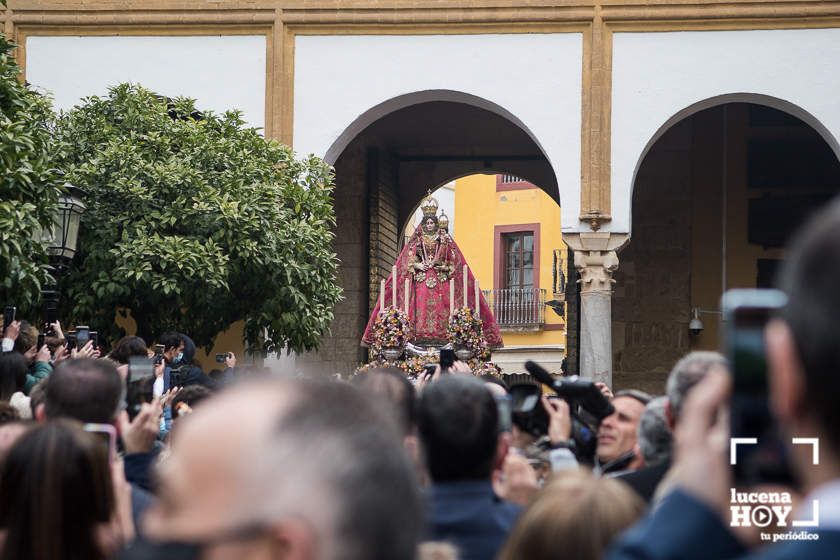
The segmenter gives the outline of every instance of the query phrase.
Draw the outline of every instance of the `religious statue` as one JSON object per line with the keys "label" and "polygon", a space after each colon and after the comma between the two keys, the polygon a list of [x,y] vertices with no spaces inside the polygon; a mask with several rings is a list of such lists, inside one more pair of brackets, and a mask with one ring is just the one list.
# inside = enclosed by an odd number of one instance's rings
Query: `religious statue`
{"label": "religious statue", "polygon": [[362,340],[363,345],[373,345],[373,326],[382,309],[388,305],[402,309],[407,314],[415,345],[439,346],[447,343],[447,328],[454,309],[464,307],[477,307],[488,346],[494,348],[502,346],[502,340],[498,326],[460,250],[448,231],[449,219],[443,212],[438,218],[438,201],[429,193],[421,204],[422,221],[403,248],[388,280],[383,282],[379,301],[373,311]]}

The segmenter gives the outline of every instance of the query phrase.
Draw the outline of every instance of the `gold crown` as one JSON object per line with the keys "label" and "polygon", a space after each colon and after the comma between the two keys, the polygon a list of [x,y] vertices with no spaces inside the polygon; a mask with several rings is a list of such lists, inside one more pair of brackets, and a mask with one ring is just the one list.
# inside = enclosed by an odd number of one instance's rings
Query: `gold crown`
{"label": "gold crown", "polygon": [[438,203],[436,199],[431,196],[431,192],[429,192],[422,202],[421,207],[423,214],[425,218],[432,217],[436,217],[437,212],[438,208]]}
{"label": "gold crown", "polygon": [[449,219],[447,215],[443,212],[442,211],[438,221],[438,225],[440,230],[448,230],[449,224]]}

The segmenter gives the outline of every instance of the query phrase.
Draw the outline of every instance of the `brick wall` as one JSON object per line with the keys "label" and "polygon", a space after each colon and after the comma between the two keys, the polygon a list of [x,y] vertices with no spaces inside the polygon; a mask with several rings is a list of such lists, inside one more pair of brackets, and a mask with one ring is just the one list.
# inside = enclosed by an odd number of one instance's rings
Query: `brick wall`
{"label": "brick wall", "polygon": [[616,281],[612,308],[613,324],[614,384],[616,388],[640,388],[656,394],[664,393],[664,382],[673,363],[689,350],[689,335],[687,326],[690,319],[692,128],[692,119],[687,119],[670,130],[655,144],[640,167],[636,180],[633,199],[633,233],[629,245],[619,254],[620,266],[614,277]]}
{"label": "brick wall", "polygon": [[379,293],[380,281],[388,278],[398,255],[399,241],[397,178],[398,161],[388,153],[377,148],[369,148],[368,153],[368,186],[369,190],[368,207],[370,222],[368,253],[370,268],[368,294],[369,292],[368,313],[372,311]]}

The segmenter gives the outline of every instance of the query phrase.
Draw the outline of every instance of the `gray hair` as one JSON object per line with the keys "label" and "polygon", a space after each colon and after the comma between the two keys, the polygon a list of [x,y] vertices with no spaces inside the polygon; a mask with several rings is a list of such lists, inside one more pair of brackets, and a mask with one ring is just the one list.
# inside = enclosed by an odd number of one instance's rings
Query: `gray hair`
{"label": "gray hair", "polygon": [[652,466],[670,460],[672,449],[672,433],[669,428],[665,412],[668,400],[664,395],[652,400],[647,404],[639,422],[638,431],[638,440],[642,455],[646,466]]}
{"label": "gray hair", "polygon": [[691,388],[704,378],[710,369],[715,366],[727,367],[727,361],[721,353],[710,351],[694,351],[681,358],[674,366],[669,375],[666,386],[666,393],[671,410],[672,419],[676,423],[679,418],[683,402]]}
{"label": "gray hair", "polygon": [[349,560],[389,560],[393,558],[413,558],[422,535],[422,501],[411,463],[404,451],[393,420],[379,410],[372,401],[350,384],[324,381],[297,380],[280,383],[277,388],[290,396],[291,403],[273,420],[273,428],[263,447],[243,459],[250,465],[246,474],[252,483],[242,502],[247,503],[248,515],[259,520],[276,519],[291,516],[305,519],[328,534],[321,534],[323,558]]}

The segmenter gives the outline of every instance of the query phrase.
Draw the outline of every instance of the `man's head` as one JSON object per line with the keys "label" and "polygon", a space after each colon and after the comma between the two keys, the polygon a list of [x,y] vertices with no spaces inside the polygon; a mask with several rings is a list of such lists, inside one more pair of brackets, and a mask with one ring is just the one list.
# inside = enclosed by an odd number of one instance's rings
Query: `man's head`
{"label": "man's head", "polygon": [[35,411],[38,420],[61,418],[69,418],[88,423],[110,423],[114,421],[123,392],[123,383],[113,363],[108,360],[72,359],[59,364],[49,378],[44,390],[44,406]]}
{"label": "man's head", "polygon": [[633,451],[637,442],[637,431],[640,419],[646,405],[650,400],[650,396],[640,391],[632,390],[626,390],[617,392],[611,402],[615,409],[614,413],[602,420],[598,432],[597,457],[603,463],[614,461]]}
{"label": "man's head", "polygon": [[170,331],[162,334],[158,339],[158,343],[164,347],[163,356],[167,363],[172,364],[184,348],[184,342],[183,338],[179,333]]}
{"label": "man's head", "polygon": [[14,343],[14,351],[23,355],[26,359],[28,364],[32,364],[35,360],[37,353],[37,346],[38,330],[32,325],[26,321],[21,321],[20,328],[18,336]]}
{"label": "man's head", "polygon": [[641,417],[638,430],[638,444],[645,466],[652,466],[671,460],[673,436],[666,417],[667,398],[663,396],[652,399],[646,406]]}
{"label": "man's head", "polygon": [[434,482],[489,479],[495,465],[505,454],[498,449],[500,440],[498,432],[498,411],[494,397],[481,381],[473,377],[464,375],[449,375],[425,388],[420,399],[418,409],[418,427],[429,473]]}
{"label": "man's head", "polygon": [[705,351],[694,351],[686,355],[675,364],[670,373],[666,385],[668,425],[673,429],[678,422],[683,403],[688,393],[697,383],[701,381],[712,368],[717,366],[725,368],[727,364],[726,359],[719,352]]}
{"label": "man's head", "polygon": [[159,470],[161,500],[147,515],[146,534],[152,538],[205,544],[213,558],[265,558],[284,550],[290,558],[363,560],[412,557],[420,536],[421,502],[411,464],[403,451],[396,431],[365,396],[348,384],[274,380],[240,385],[220,394],[185,418],[173,438],[172,454]]}
{"label": "man's head", "polygon": [[353,382],[361,391],[370,395],[378,402],[386,406],[398,423],[399,428],[403,436],[409,436],[415,433],[416,423],[416,402],[414,386],[398,368],[375,368],[353,378]]}
{"label": "man's head", "polygon": [[840,407],[836,404],[840,391],[840,330],[837,326],[837,311],[840,307],[840,201],[836,200],[816,215],[796,237],[787,252],[788,257],[780,273],[780,288],[787,293],[789,301],[782,313],[782,320],[771,321],[767,329],[767,339],[772,406],[782,426],[796,433],[806,434],[814,430],[820,438],[821,449],[825,445],[840,455]]}

